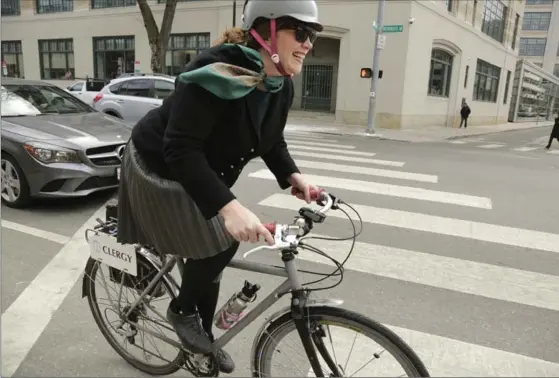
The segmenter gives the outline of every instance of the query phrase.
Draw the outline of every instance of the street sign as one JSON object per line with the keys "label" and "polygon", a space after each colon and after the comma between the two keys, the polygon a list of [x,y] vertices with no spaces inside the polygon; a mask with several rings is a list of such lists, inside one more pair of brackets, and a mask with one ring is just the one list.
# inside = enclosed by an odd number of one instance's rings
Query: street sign
{"label": "street sign", "polygon": [[386,44],[386,36],[381,34],[382,35],[378,35],[378,39],[377,48],[380,49],[384,49]]}
{"label": "street sign", "polygon": [[403,32],[403,25],[384,25],[383,28],[383,32],[390,33],[394,33]]}

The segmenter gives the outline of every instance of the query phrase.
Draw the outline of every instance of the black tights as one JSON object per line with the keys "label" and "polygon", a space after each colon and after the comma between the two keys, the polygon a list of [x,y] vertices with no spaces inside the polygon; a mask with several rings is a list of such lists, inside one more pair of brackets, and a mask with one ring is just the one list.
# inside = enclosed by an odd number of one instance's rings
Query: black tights
{"label": "black tights", "polygon": [[203,327],[207,334],[212,338],[212,323],[218,300],[220,285],[220,274],[233,258],[239,247],[239,243],[235,242],[230,248],[214,256],[208,258],[195,260],[187,260],[185,266],[181,287],[175,306],[186,314],[192,314],[197,310],[202,320]]}

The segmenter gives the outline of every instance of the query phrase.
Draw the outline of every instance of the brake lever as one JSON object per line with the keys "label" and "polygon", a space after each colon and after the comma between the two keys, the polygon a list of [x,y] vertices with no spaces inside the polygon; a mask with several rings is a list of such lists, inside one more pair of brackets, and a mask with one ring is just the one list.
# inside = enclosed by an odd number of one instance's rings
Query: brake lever
{"label": "brake lever", "polygon": [[[338,210],[339,208],[338,204],[340,203],[340,200],[335,196],[329,193],[328,192],[328,196],[331,197],[332,201],[332,204],[331,209],[334,210]],[[321,206],[325,206],[327,204],[322,200],[317,200],[317,202],[316,203]]]}

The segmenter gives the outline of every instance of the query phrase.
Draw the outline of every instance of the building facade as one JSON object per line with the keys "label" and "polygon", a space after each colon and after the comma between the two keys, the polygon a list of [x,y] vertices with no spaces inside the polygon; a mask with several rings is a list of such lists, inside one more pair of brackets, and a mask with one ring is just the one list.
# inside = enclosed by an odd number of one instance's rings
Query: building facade
{"label": "building facade", "polygon": [[520,45],[519,56],[527,61],[529,61],[544,69],[544,71],[550,72],[559,77],[559,1],[555,0],[525,0],[526,2],[523,21],[520,33]]}
{"label": "building facade", "polygon": [[[516,0],[389,0],[386,4],[384,23],[385,44],[379,61],[383,74],[376,93],[378,126],[386,128],[418,128],[432,126],[458,127],[460,121],[459,112],[464,98],[473,109],[468,125],[506,123],[509,113],[512,76],[515,71],[519,47],[518,34],[525,2]],[[2,0],[2,59],[6,62],[8,75],[33,79],[60,80],[67,76],[109,78],[124,72],[132,72],[136,62],[142,72],[150,72],[150,50],[142,17],[134,0]],[[371,67],[374,50],[373,22],[377,17],[378,1],[365,0],[319,0],[319,13],[325,29],[306,60],[303,73],[294,79],[296,91],[293,108],[328,116],[334,121],[366,125],[371,81],[360,77],[361,67]],[[178,74],[196,54],[210,46],[224,30],[232,25],[232,0],[179,0],[170,39],[166,65],[168,74]],[[165,0],[148,0],[156,21],[161,22]],[[243,1],[237,1],[238,26]]]}

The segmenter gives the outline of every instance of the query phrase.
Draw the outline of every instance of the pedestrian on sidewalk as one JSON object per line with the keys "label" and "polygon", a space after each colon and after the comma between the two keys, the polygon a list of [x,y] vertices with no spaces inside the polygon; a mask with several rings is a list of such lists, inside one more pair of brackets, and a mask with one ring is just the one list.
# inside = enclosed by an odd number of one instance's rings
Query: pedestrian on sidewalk
{"label": "pedestrian on sidewalk", "polygon": [[546,149],[550,149],[552,142],[555,137],[559,143],[559,111],[556,115],[555,121],[549,140],[548,144],[546,147]]}
{"label": "pedestrian on sidewalk", "polygon": [[462,103],[462,107],[460,112],[461,116],[461,121],[459,129],[460,128],[461,128],[464,123],[464,128],[467,128],[467,121],[469,116],[471,112],[471,110],[467,103],[465,99],[463,99]]}
{"label": "pedestrian on sidewalk", "polygon": [[[213,353],[212,323],[219,295],[221,274],[238,250],[240,242],[256,243],[263,239],[272,246],[275,239],[258,218],[236,198],[231,189],[250,160],[261,157],[275,177],[281,189],[293,188],[298,198],[311,204],[310,192],[319,189],[306,181],[289,153],[283,134],[294,95],[292,76],[301,73],[304,60],[323,28],[318,19],[318,8],[315,1],[285,0],[280,1],[248,0],[243,8],[243,27],[226,30],[218,44],[198,55],[176,79],[173,93],[164,100],[161,106],[148,112],[134,127],[123,157],[118,203],[118,242],[126,244],[145,244],[154,246],[158,253],[182,256],[186,260],[179,295],[168,304],[167,317],[185,348],[193,353]],[[215,351],[220,371],[229,374],[233,372],[235,365],[230,355],[222,349]]]}

